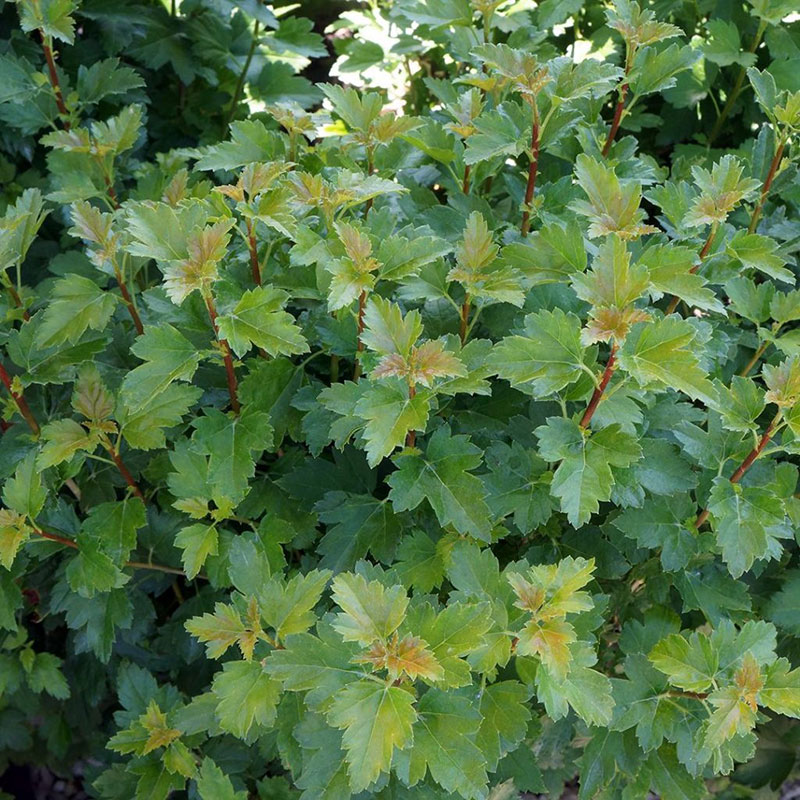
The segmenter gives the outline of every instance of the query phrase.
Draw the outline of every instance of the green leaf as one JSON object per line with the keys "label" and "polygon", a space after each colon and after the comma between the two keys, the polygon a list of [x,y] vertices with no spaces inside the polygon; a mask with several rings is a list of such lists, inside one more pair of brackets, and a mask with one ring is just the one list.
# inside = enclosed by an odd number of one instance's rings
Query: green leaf
{"label": "green leaf", "polygon": [[95,654],[101,662],[107,663],[110,658],[118,629],[130,629],[133,619],[133,606],[125,589],[113,589],[109,592],[96,595],[88,599],[67,590],[68,587],[62,585],[61,599],[57,601],[59,610],[66,611],[66,620],[69,627],[75,631],[77,646],[81,653],[89,651]]}
{"label": "green leaf", "polygon": [[687,321],[671,316],[654,322],[640,323],[634,326],[619,351],[619,367],[632,375],[642,386],[662,389],[671,388],[684,392],[690,397],[712,405],[715,399],[714,389],[700,365],[696,353],[696,348],[691,347],[696,337],[696,329]]}
{"label": "green leaf", "polygon": [[488,779],[486,772],[486,760],[481,750],[474,741],[481,722],[481,716],[468,698],[456,696],[437,689],[429,689],[422,697],[416,707],[417,719],[413,727],[413,746],[398,753],[396,769],[404,782],[412,786],[423,780],[427,772],[445,791],[455,793],[464,798],[476,800],[485,796]]}
{"label": "green leaf", "polygon": [[357,495],[332,490],[315,506],[320,514],[320,521],[327,525],[327,530],[317,549],[322,556],[320,566],[339,572],[345,569],[352,569],[356,562],[371,551],[379,560],[390,559],[403,528],[400,518],[394,514],[391,503],[368,495]]}
{"label": "green leaf", "polygon": [[538,696],[550,716],[556,720],[566,716],[569,706],[589,725],[607,725],[611,719],[614,703],[611,692],[611,683],[605,675],[590,668],[597,659],[582,642],[572,646],[573,654],[572,662],[566,677],[551,674],[543,663],[536,672],[536,687]]}
{"label": "green leaf", "polygon": [[708,637],[694,633],[688,640],[679,634],[673,634],[661,640],[649,653],[649,659],[656,668],[667,676],[671,684],[686,691],[702,692],[711,686],[719,668],[719,656]]}
{"label": "green leaf", "polygon": [[235,791],[229,778],[210,758],[206,757],[202,761],[196,778],[197,790],[201,800],[247,800],[247,791]]}
{"label": "green leaf", "polygon": [[344,730],[342,744],[347,754],[348,770],[351,789],[355,792],[366,790],[383,772],[389,772],[395,750],[401,750],[410,745],[413,739],[413,725],[417,719],[417,713],[414,708],[414,696],[403,688],[385,685],[363,679],[350,684],[337,694],[328,713],[328,719],[331,725]]}
{"label": "green leaf", "polygon": [[192,579],[197,576],[209,556],[217,555],[219,538],[215,525],[198,523],[181,529],[175,537],[175,545],[182,550],[181,559],[188,579]]}
{"label": "green leaf", "polygon": [[664,800],[703,800],[707,795],[707,789],[702,777],[692,777],[679,761],[674,745],[666,745],[650,755],[647,763],[650,769],[654,788]]}
{"label": "green leaf", "polygon": [[71,14],[79,7],[73,0],[39,0],[39,2],[20,2],[18,6],[20,15],[20,25],[23,31],[30,32],[40,30],[47,36],[72,44],[74,40],[75,21]]}
{"label": "green leaf", "polygon": [[709,19],[706,24],[709,35],[702,47],[703,53],[707,59],[721,66],[729,66],[736,63],[746,67],[751,67],[755,61],[754,54],[742,51],[739,30],[733,22],[720,19]]}
{"label": "green leaf", "polygon": [[453,525],[459,533],[466,533],[489,542],[491,527],[489,509],[485,501],[485,491],[480,479],[469,473],[481,463],[481,451],[464,436],[451,434],[448,428],[442,426],[430,437],[424,454],[412,450],[398,454],[394,460],[399,469],[390,475],[387,481],[391,487],[390,498],[396,511],[412,510],[427,498],[441,526]]}
{"label": "green leaf", "polygon": [[215,676],[212,686],[212,690],[218,702],[216,712],[218,721],[221,729],[239,738],[246,739],[253,733],[257,733],[270,727],[274,723],[280,692],[280,685],[270,677],[258,661],[233,661],[225,664],[222,671]]}
{"label": "green leaf", "polygon": [[778,252],[778,243],[768,237],[757,234],[746,234],[740,231],[727,243],[727,251],[735,259],[740,262],[743,267],[760,271],[774,279],[793,284],[795,283],[795,276],[791,271],[783,266],[787,261]]}
{"label": "green leaf", "polygon": [[241,120],[232,122],[230,129],[230,140],[201,149],[195,168],[202,170],[232,170],[250,163],[270,161],[283,154],[283,144],[279,135],[274,131],[270,131],[261,120]]}
{"label": "green leaf", "polygon": [[780,629],[785,630],[793,635],[800,635],[800,590],[800,574],[796,569],[786,573],[781,589],[771,596],[765,613],[766,617],[777,625]]}
{"label": "green leaf", "polygon": [[720,400],[719,409],[722,419],[723,426],[727,429],[744,433],[755,433],[758,429],[757,420],[765,408],[765,400],[764,393],[752,379],[739,376],[733,376],[730,387],[718,387]]}
{"label": "green leaf", "polygon": [[561,390],[578,380],[588,368],[585,362],[589,356],[581,343],[581,322],[574,314],[566,314],[558,308],[553,311],[542,311],[527,315],[524,322],[524,334],[507,337],[494,347],[487,361],[500,377],[509,381],[513,386],[522,387],[528,385],[532,394],[537,397],[545,397]]}
{"label": "green leaf", "polygon": [[380,94],[373,92],[360,92],[353,88],[328,84],[320,86],[332,105],[334,112],[343,119],[350,130],[367,131],[380,115],[383,107],[383,100]]}
{"label": "green leaf", "polygon": [[421,433],[425,431],[431,406],[431,392],[422,390],[409,397],[408,388],[403,381],[397,380],[368,386],[355,406],[354,412],[367,422],[363,432],[366,443],[367,460],[370,466],[375,466],[405,442],[408,432],[413,430]]}
{"label": "green leaf", "polygon": [[773,75],[767,70],[761,71],[753,67],[747,68],[747,76],[754,90],[756,98],[758,102],[765,114],[770,115],[774,113],[774,109],[778,104],[778,90]]}
{"label": "green leaf", "polygon": [[220,658],[232,645],[237,644],[245,660],[251,662],[256,643],[263,633],[260,624],[258,603],[254,598],[250,598],[243,618],[235,606],[216,603],[213,614],[207,613],[189,620],[185,626],[187,631],[201,642],[206,644],[208,658]]}
{"label": "green leaf", "polygon": [[344,572],[335,578],[332,585],[332,597],[343,611],[337,615],[334,627],[346,642],[357,642],[363,646],[368,646],[376,640],[386,640],[401,624],[405,616],[408,600],[405,590],[402,586],[394,586],[389,589],[377,581],[367,581],[363,576]]}
{"label": "green leaf", "polygon": [[200,357],[193,344],[175,328],[167,323],[154,328],[150,328],[131,346],[131,351],[145,362],[129,372],[123,381],[121,389],[121,399],[129,413],[141,412],[145,408],[152,405],[155,397],[165,390],[176,380],[190,381],[199,363]]}
{"label": "green leaf", "polygon": [[554,474],[550,490],[552,495],[561,500],[561,508],[573,525],[578,526],[587,522],[599,509],[599,502],[609,500],[615,480],[611,467],[628,467],[641,457],[641,449],[635,437],[622,431],[616,423],[590,435],[572,420],[554,417],[549,417],[546,424],[536,429],[540,444],[539,455],[547,461],[560,463]]}
{"label": "green leaf", "polygon": [[21,515],[26,515],[32,519],[36,517],[43,508],[47,493],[41,482],[41,473],[37,467],[36,452],[31,450],[20,463],[13,476],[6,481],[2,493],[3,501],[7,507]]}
{"label": "green leaf", "polygon": [[574,220],[570,219],[565,226],[549,222],[529,235],[527,244],[515,243],[508,245],[501,250],[500,258],[503,263],[510,263],[521,273],[527,284],[534,286],[551,283],[560,283],[567,282],[571,276],[585,270],[587,263],[587,256],[581,229]]}
{"label": "green leaf", "polygon": [[477,132],[468,137],[464,160],[466,164],[471,165],[499,157],[516,157],[525,150],[529,143],[528,125],[522,121],[522,109],[509,102],[500,105],[499,109],[485,112],[475,119],[474,126]]}
{"label": "green leaf", "polygon": [[779,714],[794,718],[800,718],[800,669],[790,670],[790,662],[784,658],[780,658],[767,667],[764,678],[764,685],[759,694],[759,703]]}
{"label": "green leaf", "polygon": [[117,299],[114,295],[100,289],[94,281],[76,274],[70,274],[55,283],[51,292],[51,300],[44,313],[37,331],[36,341],[39,346],[45,347],[66,343],[75,344],[87,329],[102,330],[106,327],[116,307]]}
{"label": "green leaf", "polygon": [[575,275],[572,280],[572,285],[578,297],[595,306],[625,308],[643,295],[649,284],[649,270],[638,264],[631,265],[631,256],[623,240],[616,236],[611,236],[604,241],[598,249],[589,272]]}
{"label": "green leaf", "polygon": [[287,581],[280,580],[275,575],[258,593],[262,617],[268,626],[272,627],[281,641],[286,637],[305,632],[315,624],[317,618],[313,608],[318,604],[331,576],[331,571],[314,569],[303,575],[297,574]]}
{"label": "green leaf", "polygon": [[549,476],[546,463],[533,450],[524,448],[519,442],[513,442],[510,446],[498,441],[487,450],[486,460],[490,473],[482,477],[489,492],[487,501],[493,514],[498,517],[513,515],[514,524],[525,534],[547,522],[553,510],[549,489]]}
{"label": "green leaf", "polygon": [[706,288],[706,279],[696,271],[697,256],[694,250],[684,247],[669,245],[656,245],[647,248],[639,257],[639,264],[648,268],[651,287],[661,293],[677,296],[689,305],[711,311],[722,312],[724,308],[711,289]]}
{"label": "green leaf", "polygon": [[146,525],[146,517],[144,503],[137,497],[129,497],[121,501],[101,503],[90,509],[82,525],[78,540],[81,545],[85,542],[92,542],[118,565],[123,565],[137,545],[137,531]]}
{"label": "green leaf", "polygon": [[252,345],[264,349],[270,356],[299,354],[308,351],[308,345],[299,329],[294,323],[294,318],[282,309],[289,295],[283,290],[261,286],[245,292],[232,311],[219,316],[217,320],[221,337],[226,339],[236,354],[241,357],[249,350]]}
{"label": "green leaf", "polygon": [[79,66],[77,75],[76,88],[82,103],[96,103],[110,96],[124,94],[130,91],[145,86],[144,81],[136,71],[127,66],[121,67],[119,58],[107,58],[87,66],[83,64]]}
{"label": "green leaf", "polygon": [[738,577],[751,568],[754,562],[759,559],[774,557],[780,553],[781,548],[777,540],[791,535],[785,516],[783,501],[770,489],[743,486],[731,483],[727,478],[717,477],[714,482],[708,504],[713,520],[712,526],[722,552],[722,557],[733,577]]}
{"label": "green leaf", "polygon": [[255,461],[272,442],[272,428],[265,413],[247,408],[237,417],[228,416],[216,409],[207,408],[203,417],[194,421],[195,432],[191,441],[191,448],[199,454],[209,456],[208,481],[215,493],[230,500],[235,505],[248,493],[248,479],[255,474]]}
{"label": "green leaf", "polygon": [[629,508],[613,520],[613,525],[638,543],[640,547],[661,548],[660,558],[663,569],[669,572],[673,572],[684,569],[698,550],[698,535],[693,526],[694,519],[696,515],[696,506],[689,497],[680,495],[666,498],[655,498],[646,502],[644,508]]}
{"label": "green leaf", "polygon": [[319,637],[304,633],[289,636],[284,643],[284,648],[272,651],[266,660],[265,667],[268,673],[283,684],[285,691],[306,692],[305,701],[311,709],[326,708],[339,690],[360,678],[363,672],[352,661],[359,647],[344,643],[339,635],[323,623],[318,623],[317,630]]}
{"label": "green leaf", "polygon": [[171,384],[164,390],[152,396],[141,404],[137,404],[137,410],[130,410],[127,404],[132,398],[128,392],[122,394],[121,407],[116,416],[123,436],[129,445],[134,449],[149,450],[166,447],[166,433],[164,429],[179,425],[184,417],[200,398],[202,391],[199,387],[175,384]]}
{"label": "green leaf", "polygon": [[409,615],[409,625],[428,645],[443,669],[440,685],[450,687],[458,687],[468,685],[471,681],[471,666],[464,658],[480,652],[486,643],[485,635],[491,628],[493,624],[488,603],[467,603],[455,601],[450,603],[436,614],[431,606],[419,606],[412,609]]}
{"label": "green leaf", "polygon": [[493,242],[493,237],[483,216],[478,212],[473,212],[468,218],[463,237],[456,249],[456,266],[449,271],[446,279],[457,281],[462,284],[468,297],[509,303],[521,307],[524,298],[519,286],[519,276],[515,269],[509,265],[498,262],[497,257],[500,248]]}
{"label": "green leaf", "polygon": [[118,154],[132,148],[138,139],[142,122],[142,107],[134,104],[125,107],[116,115],[101,122],[92,122],[91,128],[95,146],[107,152]]}
{"label": "green leaf", "polygon": [[63,660],[50,653],[41,652],[36,654],[32,664],[26,675],[27,682],[32,691],[39,693],[44,692],[57,699],[63,700],[69,698],[71,694],[70,687],[62,671]]}
{"label": "green leaf", "polygon": [[421,318],[418,311],[410,311],[405,316],[397,305],[380,297],[372,297],[367,304],[364,313],[364,329],[360,339],[366,347],[382,355],[391,354],[408,355],[413,345],[421,335],[423,330]]}
{"label": "green leaf", "polygon": [[677,75],[691,67],[700,55],[690,46],[681,46],[674,43],[663,49],[659,50],[655,48],[648,47],[641,51],[636,60],[636,65],[630,79],[631,91],[637,96],[660,92],[675,85]]}
{"label": "green leaf", "polygon": [[480,698],[480,711],[482,719],[476,740],[488,763],[488,770],[493,771],[501,758],[515,749],[525,736],[531,716],[528,704],[531,692],[529,688],[517,681],[509,680],[487,685]]}
{"label": "green leaf", "polygon": [[97,593],[104,593],[122,587],[130,580],[130,576],[123,573],[110,556],[100,550],[97,543],[89,541],[81,544],[79,551],[70,561],[66,569],[66,576],[71,589],[86,598],[91,598]]}
{"label": "green leaf", "polygon": [[620,181],[613,169],[585,154],[581,154],[577,156],[575,172],[579,185],[588,197],[588,201],[577,200],[572,202],[572,209],[591,220],[588,232],[591,238],[612,234],[629,239],[657,230],[651,226],[644,224],[645,212],[639,208],[642,195],[640,183],[632,180]]}

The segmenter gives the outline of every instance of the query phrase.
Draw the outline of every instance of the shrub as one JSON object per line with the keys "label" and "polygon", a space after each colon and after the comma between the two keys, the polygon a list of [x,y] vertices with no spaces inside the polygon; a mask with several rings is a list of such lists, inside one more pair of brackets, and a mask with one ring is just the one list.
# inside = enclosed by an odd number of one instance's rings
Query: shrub
{"label": "shrub", "polygon": [[87,764],[87,787],[97,798],[379,798],[397,800],[512,798],[527,792],[559,793],[577,777],[580,798],[737,798],[780,784],[794,769],[800,710],[797,456],[800,452],[797,136],[800,131],[800,25],[793,0],[752,0],[746,5],[580,1],[404,0],[343,11],[326,41],[297,10],[226,0],[174,2],[18,0],[2,9],[0,120],[3,433],[0,526],[0,733],[5,763]]}

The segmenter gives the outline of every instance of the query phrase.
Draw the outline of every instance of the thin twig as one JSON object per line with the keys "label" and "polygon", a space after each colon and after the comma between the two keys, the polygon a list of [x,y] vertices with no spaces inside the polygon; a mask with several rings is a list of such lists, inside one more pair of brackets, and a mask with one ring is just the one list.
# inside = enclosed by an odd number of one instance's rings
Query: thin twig
{"label": "thin twig", "polygon": [[[783,412],[780,408],[763,433],[758,443],[750,452],[735,471],[730,478],[731,484],[737,484],[761,454],[771,439],[776,427],[781,419]],[[710,513],[707,508],[701,511],[694,525],[698,530],[707,520]]]}
{"label": "thin twig", "polygon": [[64,118],[62,122],[64,129],[70,131],[69,113],[64,101],[59,78],[56,66],[50,38],[41,30],[39,30],[43,52],[47,63],[49,78],[59,112]]}
{"label": "thin twig", "polygon": [[620,126],[623,111],[628,89],[628,83],[623,83],[620,87],[617,104],[616,104],[611,126],[605,143],[602,151],[602,155],[605,159],[610,151],[612,144]]}
{"label": "thin twig", "polygon": [[232,408],[237,417],[240,412],[240,406],[237,389],[238,388],[230,346],[226,339],[219,337],[219,329],[217,323],[217,313],[214,304],[213,299],[210,294],[205,294],[204,298],[214,332],[219,342],[223,355],[223,359],[226,371],[228,389]]}
{"label": "thin twig", "polygon": [[124,280],[120,269],[114,260],[113,265],[115,276],[126,306],[139,336],[142,335],[144,331],[142,322],[134,303],[131,295]]}
{"label": "thin twig", "polygon": [[[416,432],[413,428],[407,432],[405,447],[414,447],[416,439]],[[409,383],[408,388],[408,395],[410,401],[415,397],[416,391],[414,384]]]}
{"label": "thin twig", "polygon": [[[186,577],[185,571],[178,568],[172,567],[151,562],[133,561],[128,561],[123,565],[126,568],[151,570]],[[79,546],[75,541],[62,536],[50,533],[35,527],[34,530],[35,534],[42,539],[60,544],[69,548],[78,550]],[[206,580],[207,578],[201,574],[195,577]]]}
{"label": "thin twig", "polygon": [[[364,349],[364,345],[361,338],[364,328],[364,317],[367,295],[366,290],[362,290],[359,296],[358,301],[357,330],[357,353],[361,353]],[[356,381],[360,378],[361,372],[361,363],[357,356],[354,371],[353,380]]]}
{"label": "thin twig", "polygon": [[22,392],[16,392],[13,388],[12,378],[1,363],[0,365],[0,380],[5,385],[16,405],[19,411],[29,426],[34,435],[38,436],[40,432],[40,427],[31,410]]}
{"label": "thin twig", "polygon": [[459,333],[462,346],[465,344],[468,332],[468,322],[471,303],[471,298],[467,292],[461,308],[460,321],[460,329]]}
{"label": "thin twig", "polygon": [[768,195],[779,166],[782,159],[786,143],[786,139],[782,137],[770,165],[768,173],[763,185],[759,200],[753,211],[748,229],[749,234],[754,233],[761,215],[763,207]]}
{"label": "thin twig", "polygon": [[[739,72],[731,92],[728,96],[725,105],[717,118],[708,139],[708,146],[711,147],[713,143],[721,132],[724,124],[740,94],[743,86],[746,75],[746,66],[742,66]],[[748,51],[751,54],[755,52],[766,29],[767,23],[761,19],[758,29],[751,46]]]}
{"label": "thin twig", "polygon": [[532,103],[533,107],[533,118],[531,128],[531,157],[529,165],[527,182],[524,200],[524,206],[521,227],[521,235],[526,238],[530,225],[530,205],[532,201],[534,193],[538,169],[539,147],[539,123],[538,112],[535,98]]}
{"label": "thin twig", "polygon": [[760,359],[769,345],[769,342],[764,341],[754,353],[752,357],[743,370],[739,374],[740,377],[747,377],[750,372]]}
{"label": "thin twig", "polygon": [[254,25],[252,41],[242,70],[239,76],[229,110],[225,120],[225,130],[227,131],[239,102],[246,78],[248,72],[258,44],[258,35],[260,23],[257,19]]}
{"label": "thin twig", "polygon": [[579,424],[581,428],[587,428],[599,404],[608,385],[616,367],[616,357],[617,345],[612,345],[603,375],[599,383],[595,389]]}
{"label": "thin twig", "polygon": [[261,281],[260,266],[258,256],[257,243],[253,223],[248,219],[245,220],[252,277],[255,284],[261,286]]}

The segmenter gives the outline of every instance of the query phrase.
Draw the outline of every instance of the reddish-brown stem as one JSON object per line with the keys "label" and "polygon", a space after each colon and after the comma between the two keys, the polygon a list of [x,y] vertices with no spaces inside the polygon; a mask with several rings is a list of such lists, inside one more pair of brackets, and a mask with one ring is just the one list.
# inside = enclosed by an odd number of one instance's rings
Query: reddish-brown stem
{"label": "reddish-brown stem", "polygon": [[119,199],[117,198],[117,194],[114,190],[114,185],[111,181],[111,179],[108,175],[104,173],[103,175],[103,179],[106,185],[106,190],[108,193],[108,199],[111,200],[111,204],[115,209],[119,208]]}
{"label": "reddish-brown stem", "polygon": [[247,236],[252,276],[254,283],[260,286],[261,282],[260,266],[258,257],[256,237],[252,223],[249,219],[246,222]]}
{"label": "reddish-brown stem", "polygon": [[114,263],[114,268],[115,276],[128,311],[139,335],[143,335],[143,325],[140,317],[136,309],[129,291],[118,267]]}
{"label": "reddish-brown stem", "polygon": [[628,83],[623,83],[620,87],[617,101],[610,129],[601,154],[604,158],[608,156],[615,137],[619,129],[624,108],[628,89]]}
{"label": "reddish-brown stem", "polygon": [[768,173],[763,185],[759,200],[753,211],[748,229],[748,233],[752,234],[756,229],[765,202],[783,156],[786,142],[782,138],[771,162]]}
{"label": "reddish-brown stem", "polygon": [[[416,439],[416,431],[412,429],[407,432],[406,441],[405,443],[406,447],[414,447]],[[408,391],[409,401],[415,397],[416,391],[414,384],[409,384]]]}
{"label": "reddish-brown stem", "polygon": [[6,387],[15,403],[20,413],[26,421],[34,434],[38,436],[40,432],[40,427],[22,393],[15,392],[13,388],[12,379],[6,370],[4,366],[0,365],[0,379]]}
{"label": "reddish-brown stem", "polygon": [[72,540],[55,534],[49,533],[37,528],[34,528],[36,535],[40,537],[63,545],[74,549],[78,549],[78,544]]}
{"label": "reddish-brown stem", "polygon": [[[716,229],[713,225],[702,248],[699,253],[699,257],[702,262],[709,253],[716,231]],[[693,266],[689,272],[696,273],[700,265]]]}
{"label": "reddish-brown stem", "polygon": [[[8,291],[11,296],[13,301],[17,308],[23,308],[23,304],[20,296],[13,284],[9,282],[7,286]],[[29,312],[25,309],[23,309],[23,318],[26,322],[30,320],[30,316]]]}
{"label": "reddish-brown stem", "polygon": [[604,372],[599,383],[595,389],[579,424],[581,428],[587,428],[600,402],[614,372],[616,364],[616,353],[617,349],[616,345],[612,345]]}
{"label": "reddish-brown stem", "polygon": [[763,450],[770,441],[775,428],[781,417],[782,413],[780,410],[768,425],[756,447],[752,450],[733,474],[730,479],[731,483],[738,483],[757,458],[760,456]]}
{"label": "reddish-brown stem", "polygon": [[466,165],[464,171],[463,181],[462,186],[462,191],[465,195],[469,193],[470,185],[471,169],[471,165]]}
{"label": "reddish-brown stem", "polygon": [[[737,484],[761,454],[771,439],[776,427],[780,421],[783,412],[780,409],[773,418],[765,430],[756,446],[750,452],[731,476],[730,483]],[[709,509],[704,509],[698,516],[694,526],[699,529],[707,520],[709,515]]]}
{"label": "reddish-brown stem", "polygon": [[113,446],[110,441],[106,440],[101,443],[110,456],[123,478],[131,489],[135,496],[145,502],[145,498],[135,479],[125,464],[117,450]]}
{"label": "reddish-brown stem", "polygon": [[528,233],[530,225],[530,205],[532,201],[534,193],[538,168],[539,146],[539,123],[538,114],[535,104],[533,110],[533,120],[531,130],[531,157],[528,172],[528,176],[524,200],[524,207],[521,226],[521,236],[526,237]]}
{"label": "reddish-brown stem", "polygon": [[469,294],[466,294],[461,308],[460,323],[460,338],[462,346],[466,342],[467,334],[468,321],[470,310],[471,300]]}
{"label": "reddish-brown stem", "polygon": [[[12,388],[12,380],[4,367],[0,363],[0,379],[7,389],[14,400],[20,413],[28,424],[34,434],[38,436],[40,432],[40,427],[22,393],[16,393]],[[65,480],[65,484],[77,499],[81,500],[81,493],[79,488],[73,479],[70,478]],[[10,426],[3,421],[2,431],[7,430]]]}
{"label": "reddish-brown stem", "polygon": [[[372,176],[374,169],[374,155],[372,146],[368,145],[366,148],[367,162],[367,176]],[[371,197],[366,201],[365,216],[366,217],[373,205],[373,198]]]}
{"label": "reddish-brown stem", "polygon": [[214,332],[218,340],[222,350],[224,363],[226,371],[229,394],[232,408],[237,417],[240,412],[240,404],[238,399],[237,384],[230,347],[226,339],[219,338],[219,331],[217,323],[217,315],[213,300],[210,294],[205,294],[204,298]]}
{"label": "reddish-brown stem", "polygon": [[[705,242],[699,253],[700,263],[692,267],[689,272],[693,274],[698,271],[703,261],[707,256],[712,245],[717,230],[716,225],[712,225],[711,229]],[[664,314],[669,315],[675,312],[681,299],[674,295]]]}
{"label": "reddish-brown stem", "polygon": [[62,121],[65,130],[70,130],[70,123],[68,117],[68,111],[64,102],[59,79],[52,49],[48,41],[48,37],[40,30],[39,32],[43,51],[47,63],[50,83],[53,90],[57,106],[60,113],[64,118]]}
{"label": "reddish-brown stem", "polygon": [[[367,297],[366,289],[360,293],[358,300],[357,329],[357,353],[361,353],[364,349],[364,345],[361,338],[364,327],[364,316]],[[361,373],[361,363],[357,357],[354,369],[353,381],[357,381],[360,377]]]}

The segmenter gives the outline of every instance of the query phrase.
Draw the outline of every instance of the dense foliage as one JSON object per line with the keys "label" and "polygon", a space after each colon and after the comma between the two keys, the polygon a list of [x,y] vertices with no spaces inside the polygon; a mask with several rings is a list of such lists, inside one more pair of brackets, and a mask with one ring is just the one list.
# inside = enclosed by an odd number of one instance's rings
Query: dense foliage
{"label": "dense foliage", "polygon": [[769,797],[795,767],[800,725],[800,578],[798,470],[800,451],[800,190],[796,165],[800,127],[800,21],[795,0],[600,2],[593,0],[380,0],[345,10],[323,33],[296,6],[270,7],[253,0],[16,0],[0,9],[0,331],[3,401],[0,449],[0,763],[43,763],[66,774],[81,761],[91,796],[113,800],[177,797],[424,800],[501,798],[561,790],[577,778],[580,798]]}

